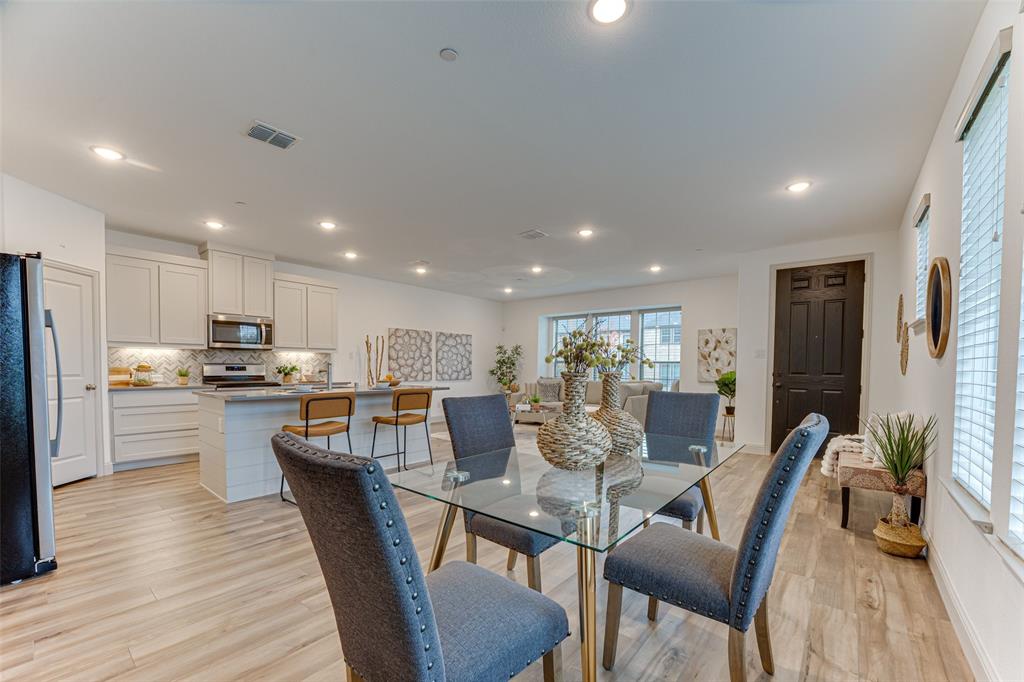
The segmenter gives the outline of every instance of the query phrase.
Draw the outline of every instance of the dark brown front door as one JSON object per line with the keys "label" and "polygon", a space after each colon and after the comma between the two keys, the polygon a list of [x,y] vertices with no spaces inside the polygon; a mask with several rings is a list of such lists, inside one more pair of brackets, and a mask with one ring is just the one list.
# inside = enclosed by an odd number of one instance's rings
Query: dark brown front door
{"label": "dark brown front door", "polygon": [[772,429],[772,450],[776,450],[788,433],[810,412],[822,413],[830,422],[829,438],[840,433],[849,434],[858,432],[859,420],[865,269],[862,261],[779,270],[777,274],[773,383]]}

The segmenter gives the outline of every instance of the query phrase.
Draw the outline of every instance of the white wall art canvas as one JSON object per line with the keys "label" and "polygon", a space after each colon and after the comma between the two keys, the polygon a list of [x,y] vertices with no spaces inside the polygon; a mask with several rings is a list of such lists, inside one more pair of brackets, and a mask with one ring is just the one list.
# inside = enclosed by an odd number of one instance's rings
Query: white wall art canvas
{"label": "white wall art canvas", "polygon": [[433,356],[432,335],[430,331],[399,328],[390,328],[388,335],[388,366],[389,372],[402,381],[429,381],[433,379]]}
{"label": "white wall art canvas", "polygon": [[698,381],[703,382],[715,382],[724,372],[735,371],[736,362],[737,328],[732,328],[698,329]]}
{"label": "white wall art canvas", "polygon": [[436,332],[436,372],[438,380],[461,381],[467,381],[472,379],[472,335],[447,332]]}

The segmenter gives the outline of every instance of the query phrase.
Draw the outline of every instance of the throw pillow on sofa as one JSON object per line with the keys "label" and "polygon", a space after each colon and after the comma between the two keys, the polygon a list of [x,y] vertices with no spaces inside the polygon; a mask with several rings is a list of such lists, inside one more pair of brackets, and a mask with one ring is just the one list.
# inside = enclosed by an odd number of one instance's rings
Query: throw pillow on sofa
{"label": "throw pillow on sofa", "polygon": [[537,383],[537,391],[542,403],[560,402],[562,400],[561,395],[562,381],[559,379],[546,379],[540,378]]}

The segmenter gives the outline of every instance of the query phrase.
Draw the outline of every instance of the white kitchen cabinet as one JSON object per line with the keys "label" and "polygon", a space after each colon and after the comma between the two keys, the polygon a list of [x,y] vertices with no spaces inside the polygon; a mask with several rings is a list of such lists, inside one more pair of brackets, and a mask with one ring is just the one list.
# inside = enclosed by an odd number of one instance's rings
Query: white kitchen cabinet
{"label": "white kitchen cabinet", "polygon": [[337,319],[337,289],[326,287],[309,285],[307,289],[306,297],[307,305],[307,347],[311,350],[328,350],[332,351],[336,349]]}
{"label": "white kitchen cabinet", "polygon": [[209,309],[211,314],[245,315],[244,300],[244,257],[238,254],[221,251],[209,251],[205,252],[209,265]]}
{"label": "white kitchen cabinet", "polygon": [[160,343],[159,326],[159,270],[157,262],[128,256],[108,254],[106,260],[107,328],[108,343],[115,345],[124,344],[156,344]]}
{"label": "white kitchen cabinet", "polygon": [[160,263],[159,269],[160,295],[159,299],[160,343],[182,348],[188,347],[205,348],[207,344],[206,313],[207,305],[207,270],[197,267]]}
{"label": "white kitchen cabinet", "polygon": [[283,280],[274,280],[274,348],[303,350],[307,348],[307,284]]}
{"label": "white kitchen cabinet", "polygon": [[147,460],[160,460],[171,457],[196,454],[199,450],[198,434],[199,424],[198,397],[189,389],[159,389],[145,388],[111,392],[111,429],[113,437],[113,458],[115,465],[133,464]]}
{"label": "white kitchen cabinet", "polygon": [[273,318],[274,288],[273,261],[244,255],[243,260],[244,289],[243,296],[243,307],[245,315],[267,318]]}

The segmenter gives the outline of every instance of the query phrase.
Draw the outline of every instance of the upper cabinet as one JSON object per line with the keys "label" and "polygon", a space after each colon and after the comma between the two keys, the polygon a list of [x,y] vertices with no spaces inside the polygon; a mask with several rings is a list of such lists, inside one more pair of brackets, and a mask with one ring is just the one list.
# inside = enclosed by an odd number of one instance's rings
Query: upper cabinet
{"label": "upper cabinet", "polygon": [[109,345],[161,345],[178,348],[205,348],[207,344],[206,333],[207,295],[207,264],[200,260],[112,246],[106,260],[107,336]]}
{"label": "upper cabinet", "polygon": [[300,276],[278,273],[274,282],[275,348],[292,350],[333,351],[337,346],[337,288],[329,283]]}
{"label": "upper cabinet", "polygon": [[208,242],[201,249],[201,256],[209,262],[209,309],[211,314],[242,315],[268,318],[273,317],[273,257],[266,254],[245,251],[236,247],[218,245]]}

